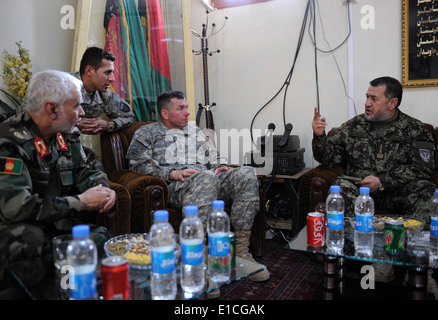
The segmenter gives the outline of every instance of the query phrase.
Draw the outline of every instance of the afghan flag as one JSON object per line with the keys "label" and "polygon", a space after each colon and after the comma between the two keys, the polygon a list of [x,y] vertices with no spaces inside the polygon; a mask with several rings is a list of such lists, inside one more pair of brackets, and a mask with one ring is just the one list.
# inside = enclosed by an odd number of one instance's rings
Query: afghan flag
{"label": "afghan flag", "polygon": [[[161,14],[161,9],[159,1],[153,0],[140,0],[138,6],[135,0],[107,0],[105,17],[106,41],[105,48],[116,56],[115,68],[117,72],[117,83],[112,84],[115,91],[129,102],[138,121],[160,120],[157,112],[156,103],[157,96],[162,92],[171,89],[170,72],[167,49]],[[147,26],[142,24],[142,20],[148,21]],[[154,14],[150,15],[151,9]]]}
{"label": "afghan flag", "polygon": [[[167,40],[164,29],[160,0],[139,0],[138,3],[139,12],[144,33],[149,59],[152,81],[152,87],[154,94],[156,97],[161,93],[171,89],[171,78],[167,46]],[[155,111],[157,115],[156,102],[156,98],[151,103]]]}

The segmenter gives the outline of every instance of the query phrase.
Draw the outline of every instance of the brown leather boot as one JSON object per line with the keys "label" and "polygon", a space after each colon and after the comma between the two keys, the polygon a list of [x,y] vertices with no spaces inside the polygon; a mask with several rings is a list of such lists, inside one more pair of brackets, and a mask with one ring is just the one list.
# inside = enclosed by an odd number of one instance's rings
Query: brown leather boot
{"label": "brown leather boot", "polygon": [[[244,259],[252,262],[257,263],[249,252],[249,243],[251,231],[235,231],[235,247],[236,255]],[[260,282],[268,280],[270,276],[269,270],[265,269],[248,277],[249,280],[256,282]]]}

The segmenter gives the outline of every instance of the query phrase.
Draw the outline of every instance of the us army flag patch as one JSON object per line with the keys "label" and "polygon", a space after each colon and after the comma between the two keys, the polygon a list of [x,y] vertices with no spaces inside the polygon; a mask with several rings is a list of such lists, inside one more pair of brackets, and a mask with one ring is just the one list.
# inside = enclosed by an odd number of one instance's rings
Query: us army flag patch
{"label": "us army flag patch", "polygon": [[0,157],[0,173],[7,174],[21,175],[23,162],[21,159],[9,158],[4,157]]}

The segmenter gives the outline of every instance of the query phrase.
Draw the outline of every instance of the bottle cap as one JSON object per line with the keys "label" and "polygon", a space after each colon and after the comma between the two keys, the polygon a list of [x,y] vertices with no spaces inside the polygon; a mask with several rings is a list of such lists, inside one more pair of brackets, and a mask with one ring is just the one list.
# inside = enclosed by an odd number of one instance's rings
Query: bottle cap
{"label": "bottle cap", "polygon": [[185,209],[185,215],[188,216],[193,216],[197,214],[198,212],[198,207],[196,206],[186,206]]}
{"label": "bottle cap", "polygon": [[331,192],[340,192],[340,186],[336,185],[332,185],[330,188]]}
{"label": "bottle cap", "polygon": [[157,221],[163,221],[168,220],[168,211],[166,210],[156,210],[154,214],[154,220]]}
{"label": "bottle cap", "polygon": [[212,202],[212,208],[216,210],[220,209],[224,209],[224,201],[222,200],[216,200]]}
{"label": "bottle cap", "polygon": [[361,195],[362,193],[369,194],[370,190],[369,187],[360,187],[359,192],[360,190]]}
{"label": "bottle cap", "polygon": [[77,226],[73,226],[72,231],[73,238],[75,238],[75,239],[88,237],[90,233],[90,227],[87,225],[75,225]]}

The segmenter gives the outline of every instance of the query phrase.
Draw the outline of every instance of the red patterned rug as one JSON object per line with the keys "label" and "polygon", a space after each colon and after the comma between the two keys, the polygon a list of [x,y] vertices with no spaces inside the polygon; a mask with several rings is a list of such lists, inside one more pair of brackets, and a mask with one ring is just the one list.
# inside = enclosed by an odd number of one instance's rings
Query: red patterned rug
{"label": "red patterned rug", "polygon": [[252,282],[247,279],[230,284],[221,288],[220,300],[312,300],[323,276],[323,265],[310,259],[307,255],[292,251],[283,248],[285,241],[281,242],[274,240],[267,240],[266,250],[264,256],[254,259],[258,262],[265,265],[270,272],[270,279],[264,282],[258,283]]}

